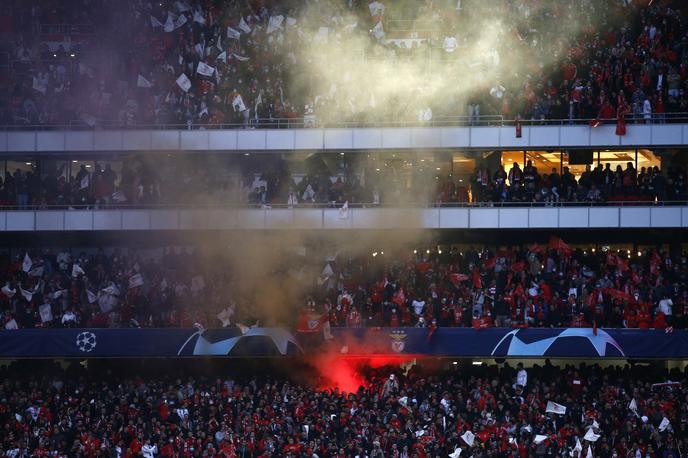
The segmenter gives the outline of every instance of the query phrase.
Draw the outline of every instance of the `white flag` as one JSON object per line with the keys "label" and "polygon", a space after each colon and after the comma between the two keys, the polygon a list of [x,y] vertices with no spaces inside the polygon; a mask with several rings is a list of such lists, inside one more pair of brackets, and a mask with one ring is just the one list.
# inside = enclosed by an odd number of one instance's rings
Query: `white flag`
{"label": "white flag", "polygon": [[182,65],[184,63],[184,59],[180,54],[178,57],[178,61],[179,65]]}
{"label": "white flag", "polygon": [[98,296],[90,290],[86,289],[87,299],[89,303],[93,303],[97,301],[98,300]]}
{"label": "white flag", "polygon": [[6,283],[1,289],[2,292],[6,297],[11,298],[16,294],[16,289],[14,289],[10,288],[9,283]]}
{"label": "white flag", "polygon": [[266,32],[267,34],[271,34],[272,33],[280,28],[281,28],[282,23],[284,20],[284,16],[280,15],[276,16],[270,16],[269,21]]}
{"label": "white flag", "polygon": [[198,10],[197,9],[194,13],[193,18],[194,22],[196,22],[204,25],[205,23],[205,19],[203,16],[202,12]]}
{"label": "white flag", "polygon": [[174,28],[175,30],[181,27],[188,22],[187,17],[183,14],[181,14],[177,19],[174,24]]}
{"label": "white flag", "polygon": [[46,304],[40,305],[39,308],[39,312],[41,319],[43,323],[49,322],[53,320],[53,316],[51,308],[51,304],[47,303]]}
{"label": "white flag", "polygon": [[235,112],[242,112],[246,110],[246,107],[240,94],[237,94],[232,100],[232,106]]}
{"label": "white flag", "polygon": [[66,289],[63,290],[58,290],[54,292],[53,291],[52,297],[54,300],[58,299],[64,295],[68,294]]}
{"label": "white flag", "polygon": [[343,206],[339,209],[339,219],[348,219],[349,214],[348,201],[346,201]]}
{"label": "white flag", "polygon": [[548,400],[546,408],[546,412],[550,413],[548,412],[554,413],[559,415],[563,415],[566,413],[567,407],[563,405],[558,404]]}
{"label": "white flag", "polygon": [[288,16],[286,19],[286,25],[290,27],[291,27],[295,25],[297,21],[295,18],[291,17]]}
{"label": "white flag", "polygon": [[191,10],[191,7],[184,1],[176,1],[174,4],[175,8],[180,12],[186,12]]}
{"label": "white flag", "polygon": [[586,453],[586,458],[593,458],[592,450],[592,446],[590,444],[588,447],[587,455]]}
{"label": "white flag", "polygon": [[385,37],[385,31],[384,33],[382,22],[378,22],[372,30],[372,34],[379,40]]}
{"label": "white flag", "polygon": [[248,61],[249,59],[249,57],[241,56],[235,53],[233,53],[232,56],[235,59],[241,61]]}
{"label": "white flag", "polygon": [[251,29],[243,17],[242,17],[238,26],[240,30],[244,32],[245,33],[250,33],[251,31]]}
{"label": "white flag", "polygon": [[8,330],[16,330],[18,329],[18,325],[15,319],[14,318],[10,320],[5,324],[5,329]]}
{"label": "white flag", "polygon": [[22,263],[22,269],[23,271],[28,273],[31,269],[32,263],[32,261],[30,257],[27,252]]}
{"label": "white flag", "polygon": [[217,62],[218,61],[222,61],[226,63],[227,59],[227,53],[228,52],[224,51],[216,57]]}
{"label": "white flag", "polygon": [[151,26],[154,28],[159,27],[163,27],[163,25],[158,19],[151,15],[150,17],[151,21]]}
{"label": "white flag", "polygon": [[222,327],[228,327],[231,323],[231,319],[234,313],[234,311],[230,308],[232,307],[226,307],[228,308],[222,310],[217,316],[218,320],[222,323]]}
{"label": "white flag", "polygon": [[577,438],[576,440],[576,444],[573,450],[573,452],[574,452],[578,451],[579,456],[582,451],[582,446],[580,441],[581,440]]}
{"label": "white flag", "polygon": [[592,442],[595,442],[602,436],[594,433],[592,428],[589,428],[584,437],[585,440]]}
{"label": "white flag", "polygon": [[141,75],[139,73],[138,77],[137,84],[138,87],[145,88],[150,88],[152,87],[152,83],[151,83],[145,78]]}
{"label": "white flag", "polygon": [[28,273],[29,276],[34,277],[42,277],[44,273],[44,265],[43,265],[39,263],[38,265],[32,266],[31,270]]}
{"label": "white flag", "polygon": [[629,410],[633,411],[637,416],[637,404],[635,399],[633,398],[630,402],[628,406]]}
{"label": "white flag", "polygon": [[203,62],[199,62],[197,69],[197,73],[208,77],[212,76],[215,71],[215,68],[210,66]]}
{"label": "white flag", "polygon": [[234,39],[239,40],[242,33],[236,30],[231,27],[227,27],[227,37],[231,39]]}
{"label": "white flag", "polygon": [[142,286],[145,283],[141,274],[134,274],[136,275],[132,275],[129,279],[129,288],[133,288]]}
{"label": "white flag", "polygon": [[459,458],[462,451],[462,449],[458,447],[454,450],[454,452],[448,455],[450,456],[448,457],[453,458]]}
{"label": "white flag", "polygon": [[332,268],[329,263],[328,263],[323,270],[321,274],[323,276],[334,276],[334,272]]}
{"label": "white flag", "polygon": [[176,81],[176,83],[184,92],[188,92],[190,90],[191,86],[191,82],[187,76],[184,73],[180,75]]}
{"label": "white flag", "polygon": [[406,408],[408,405],[408,398],[407,396],[403,396],[398,399],[399,404]]}
{"label": "white flag", "polygon": [[472,446],[474,442],[475,436],[470,430],[464,433],[461,437],[467,445]]}
{"label": "white flag", "polygon": [[86,273],[85,272],[77,263],[73,264],[72,273],[72,277],[74,278],[78,278],[79,275],[83,275]]}
{"label": "white flag", "polygon": [[21,295],[25,298],[27,302],[30,302],[32,299],[34,292],[24,290],[21,286],[19,287]]}
{"label": "white flag", "polygon": [[533,441],[535,444],[539,444],[545,441],[548,437],[549,436],[543,435],[536,435]]}
{"label": "white flag", "polygon": [[670,421],[665,417],[664,416],[658,428],[660,432],[662,432],[667,429],[670,425]]}
{"label": "white flag", "polygon": [[168,12],[168,15],[166,21],[164,25],[164,31],[166,32],[170,32],[174,31],[174,20],[172,12]]}

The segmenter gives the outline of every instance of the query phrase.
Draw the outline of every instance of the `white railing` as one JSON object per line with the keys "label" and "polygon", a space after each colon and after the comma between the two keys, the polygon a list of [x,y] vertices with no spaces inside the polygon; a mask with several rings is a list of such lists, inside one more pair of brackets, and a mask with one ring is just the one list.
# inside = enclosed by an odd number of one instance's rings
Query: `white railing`
{"label": "white railing", "polygon": [[343,230],[370,229],[393,230],[416,229],[531,229],[616,228],[688,228],[688,205],[672,206],[602,206],[580,207],[470,207],[400,208],[383,207],[373,208],[350,208],[345,215],[337,208],[196,208],[85,210],[24,210],[0,211],[0,231],[108,231],[203,230]]}

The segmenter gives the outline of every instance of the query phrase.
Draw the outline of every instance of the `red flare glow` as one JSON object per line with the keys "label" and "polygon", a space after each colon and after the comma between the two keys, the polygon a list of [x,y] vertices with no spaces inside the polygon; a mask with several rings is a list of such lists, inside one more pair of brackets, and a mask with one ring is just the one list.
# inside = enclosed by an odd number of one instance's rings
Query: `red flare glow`
{"label": "red flare glow", "polygon": [[355,393],[361,385],[365,388],[366,382],[362,373],[367,368],[378,368],[386,366],[397,366],[418,358],[414,355],[386,355],[358,356],[344,355],[334,352],[321,355],[317,357],[311,362],[318,371],[320,375],[320,379],[317,388],[321,390],[332,390],[337,389],[349,393]]}

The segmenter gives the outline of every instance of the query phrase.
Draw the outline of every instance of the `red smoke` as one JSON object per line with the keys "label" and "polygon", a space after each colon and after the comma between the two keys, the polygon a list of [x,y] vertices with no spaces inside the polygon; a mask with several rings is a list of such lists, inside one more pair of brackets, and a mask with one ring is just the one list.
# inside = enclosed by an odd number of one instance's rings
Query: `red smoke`
{"label": "red smoke", "polygon": [[361,385],[365,387],[366,382],[363,373],[366,368],[378,368],[386,366],[396,366],[416,359],[415,355],[384,355],[362,356],[352,356],[343,354],[336,352],[331,352],[317,356],[310,362],[318,371],[320,378],[317,388],[320,390],[332,390],[336,388],[347,393],[355,393]]}

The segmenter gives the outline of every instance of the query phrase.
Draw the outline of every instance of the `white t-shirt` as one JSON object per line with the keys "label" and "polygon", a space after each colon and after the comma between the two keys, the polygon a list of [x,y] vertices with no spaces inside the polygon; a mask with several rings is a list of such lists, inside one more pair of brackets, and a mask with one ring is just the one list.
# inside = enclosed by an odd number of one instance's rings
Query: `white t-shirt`
{"label": "white t-shirt", "polygon": [[670,298],[666,298],[661,300],[660,299],[658,306],[658,310],[663,313],[667,316],[671,316],[672,314],[672,310],[673,302]]}
{"label": "white t-shirt", "polygon": [[525,369],[522,369],[518,371],[517,375],[517,379],[516,383],[524,387],[527,385],[527,373]]}
{"label": "white t-shirt", "polygon": [[412,306],[416,315],[421,315],[424,307],[425,305],[425,301],[412,300]]}

